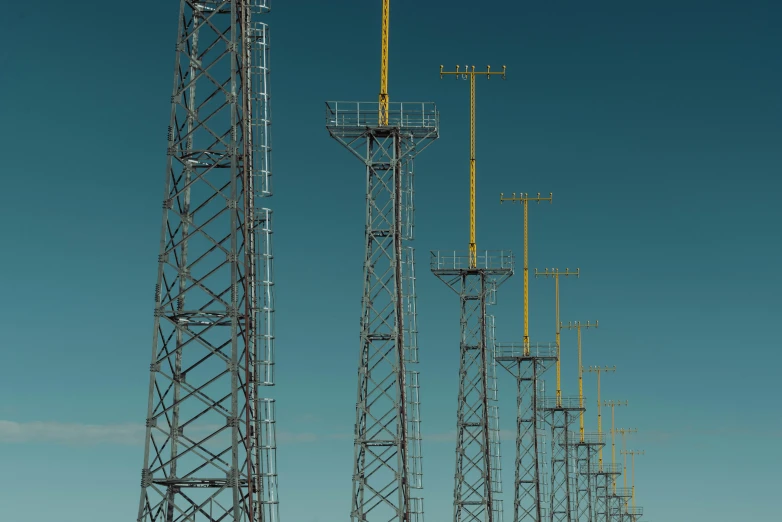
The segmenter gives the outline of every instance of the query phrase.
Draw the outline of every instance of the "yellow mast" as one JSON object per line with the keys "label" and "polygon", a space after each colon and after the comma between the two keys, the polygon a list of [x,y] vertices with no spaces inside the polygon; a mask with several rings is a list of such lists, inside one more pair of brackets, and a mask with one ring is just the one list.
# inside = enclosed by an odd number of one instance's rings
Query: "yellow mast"
{"label": "yellow mast", "polygon": [[[602,440],[601,405],[600,395],[601,391],[601,385],[600,376],[602,372],[616,372],[616,366],[610,367],[606,366],[604,367],[590,366],[587,370],[588,372],[597,374],[597,414],[598,436],[599,440]],[[603,460],[602,459],[602,446],[600,446],[598,451],[599,459],[599,470],[602,471]]]}
{"label": "yellow mast", "polygon": [[632,506],[634,512],[635,510],[634,485],[634,457],[637,455],[643,455],[646,453],[642,450],[638,451],[639,450],[633,450],[629,451],[624,451],[621,453],[625,454],[625,459],[627,454],[631,455],[631,476],[632,474],[631,483],[631,488]]}
{"label": "yellow mast", "polygon": [[524,334],[523,338],[524,352],[525,357],[530,355],[529,331],[529,310],[528,287],[528,272],[529,268],[528,261],[528,202],[533,201],[539,202],[544,201],[553,202],[553,193],[547,198],[541,198],[540,193],[535,197],[531,197],[526,193],[520,193],[518,198],[514,192],[510,198],[504,198],[504,194],[500,193],[500,201],[501,205],[504,201],[519,202],[523,205],[524,259],[523,277],[524,307]]}
{"label": "yellow mast", "polygon": [[[616,401],[610,400],[608,401],[604,401],[604,406],[611,406],[611,429],[612,451],[612,458],[611,462],[612,468],[616,462],[615,451],[615,406],[627,406],[627,401]],[[614,495],[616,492],[616,481],[614,475],[612,479],[613,485],[613,489]]]}
{"label": "yellow mast", "polygon": [[460,67],[458,64],[455,71],[445,72],[442,65],[440,67],[440,74],[441,80],[444,75],[454,75],[458,78],[469,79],[470,83],[470,232],[469,255],[469,268],[477,268],[476,223],[476,208],[475,204],[476,194],[476,165],[475,142],[475,76],[485,74],[489,80],[492,75],[502,75],[503,81],[506,77],[506,66],[502,65],[502,72],[490,72],[490,65],[485,72],[475,71],[475,66],[465,66],[464,71],[460,71]]}
{"label": "yellow mast", "polygon": [[577,333],[578,353],[578,382],[579,394],[580,422],[580,442],[584,442],[585,425],[584,420],[584,406],[583,383],[582,349],[581,336],[581,328],[598,327],[598,320],[593,325],[589,321],[583,325],[580,321],[573,323],[569,322],[567,326],[559,325],[562,327],[569,329],[576,329]]}
{"label": "yellow mast", "polygon": [[390,0],[383,0],[382,5],[381,51],[381,63],[380,86],[378,116],[380,125],[387,126],[389,121],[388,108],[389,103],[388,90],[388,66],[389,44],[389,22]]}
{"label": "yellow mast", "polygon": [[[627,476],[626,472],[627,468],[627,462],[626,439],[626,435],[629,434],[637,433],[637,429],[633,428],[630,429],[618,428],[615,430],[622,435],[622,449],[620,452],[623,456],[623,487],[627,490]],[[625,507],[627,508],[629,501],[625,500]]]}
{"label": "yellow mast", "polygon": [[559,275],[566,276],[574,275],[579,278],[580,270],[578,267],[575,272],[571,272],[568,267],[563,273],[558,269],[554,268],[550,270],[547,268],[540,272],[536,269],[535,273],[536,279],[539,275],[547,277],[552,276],[555,282],[555,322],[556,320],[555,342],[557,351],[556,372],[556,406],[561,407],[561,356],[560,333],[560,328],[561,324],[559,316]]}

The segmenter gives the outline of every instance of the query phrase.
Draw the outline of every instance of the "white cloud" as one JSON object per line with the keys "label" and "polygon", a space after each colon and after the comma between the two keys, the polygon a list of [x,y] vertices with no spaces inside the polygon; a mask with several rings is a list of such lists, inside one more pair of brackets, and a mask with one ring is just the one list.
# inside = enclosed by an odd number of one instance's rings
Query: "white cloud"
{"label": "white cloud", "polygon": [[[423,433],[422,436],[424,444],[428,442],[443,442],[456,443],[456,430],[440,433]],[[510,430],[500,430],[500,441],[514,441],[516,437],[515,431]]]}
{"label": "white cloud", "polygon": [[[70,445],[114,444],[119,445],[144,445],[145,427],[141,424],[107,424],[103,425],[53,422],[28,422],[24,423],[5,420],[0,420],[0,443],[48,443]],[[314,433],[280,432],[276,434],[278,443],[284,444],[316,442],[323,439],[343,439],[347,437],[341,434],[320,436]],[[192,427],[187,433],[207,433],[219,428],[219,426],[201,425]]]}
{"label": "white cloud", "polygon": [[11,443],[42,442],[74,445],[107,443],[125,445],[134,445],[143,443],[145,432],[144,425],[130,424],[98,425],[54,422],[32,422],[22,423],[4,420],[0,420],[0,443]]}

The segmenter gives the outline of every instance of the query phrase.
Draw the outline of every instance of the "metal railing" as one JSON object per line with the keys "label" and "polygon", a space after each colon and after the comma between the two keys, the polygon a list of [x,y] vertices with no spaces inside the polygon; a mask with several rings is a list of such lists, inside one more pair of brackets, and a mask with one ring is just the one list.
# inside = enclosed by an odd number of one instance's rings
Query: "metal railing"
{"label": "metal railing", "polygon": [[[446,272],[467,270],[471,268],[469,252],[465,251],[431,251],[430,266],[432,271]],[[485,250],[483,251],[478,251],[476,258],[476,268],[491,271],[495,270],[512,271],[514,266],[514,257],[512,251],[506,250]]]}
{"label": "metal railing", "polygon": [[595,474],[618,475],[622,474],[622,466],[617,463],[603,463],[602,468],[600,467],[598,463],[592,463],[589,467],[582,465],[580,468],[580,473],[585,474]]}
{"label": "metal railing", "polygon": [[[525,351],[523,342],[514,342],[510,343],[496,343],[496,349],[495,356],[498,360],[509,359],[518,359],[524,356]],[[555,343],[529,343],[529,352],[531,357],[550,358],[556,359],[557,352]]]}
{"label": "metal railing", "polygon": [[[583,443],[588,444],[605,444],[605,433],[588,432],[584,432],[584,438]],[[568,441],[570,445],[577,444],[581,443],[581,436],[579,431],[568,431]],[[565,439],[562,436],[561,439]],[[560,444],[562,441],[560,439]]]}
{"label": "metal railing", "polygon": [[[539,409],[559,409],[557,408],[566,409],[581,409],[580,404],[581,400],[577,397],[561,397],[558,403],[556,397],[546,397],[544,398],[538,398],[537,404]],[[583,398],[583,404],[587,404],[587,399]]]}
{"label": "metal railing", "polygon": [[439,125],[439,115],[434,102],[405,102],[389,103],[388,112],[388,125],[380,125],[379,102],[339,101],[326,102],[326,126],[330,129],[346,129],[388,127],[396,127],[406,130],[423,130],[428,133],[437,132]]}
{"label": "metal railing", "polygon": [[630,488],[616,488],[615,492],[612,491],[612,494],[617,497],[626,498],[631,498],[632,496],[632,489]]}

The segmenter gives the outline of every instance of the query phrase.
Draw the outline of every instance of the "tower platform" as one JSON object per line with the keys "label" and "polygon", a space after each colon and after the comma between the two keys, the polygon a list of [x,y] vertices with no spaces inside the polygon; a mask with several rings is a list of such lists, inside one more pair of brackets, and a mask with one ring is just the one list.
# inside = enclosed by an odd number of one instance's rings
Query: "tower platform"
{"label": "tower platform", "polygon": [[538,398],[538,408],[542,410],[552,412],[556,411],[579,412],[586,411],[586,408],[579,405],[587,402],[587,398],[571,397],[567,398],[563,397],[558,401],[555,397]]}
{"label": "tower platform", "polygon": [[[582,442],[580,432],[569,432],[568,435],[567,446],[585,446],[597,448],[606,446],[605,438],[603,433],[585,433]],[[559,444],[565,444],[565,442],[560,440]]]}
{"label": "tower platform", "polygon": [[396,128],[408,137],[416,140],[435,139],[439,136],[439,115],[434,102],[404,102],[388,103],[388,125],[381,125],[379,117],[379,102],[338,101],[328,101],[326,105],[326,127],[329,133],[336,139],[352,139],[361,137],[371,130],[379,130]]}
{"label": "tower platform", "polygon": [[529,343],[529,354],[525,355],[526,350],[523,342],[512,342],[510,343],[497,343],[496,348],[495,357],[498,362],[519,362],[534,359],[539,362],[555,362],[557,359],[557,351],[555,343]]}
{"label": "tower platform", "polygon": [[579,471],[581,474],[602,475],[613,475],[617,476],[622,474],[622,465],[615,463],[611,464],[605,463],[601,466],[598,464],[591,464],[588,466],[582,466]]}

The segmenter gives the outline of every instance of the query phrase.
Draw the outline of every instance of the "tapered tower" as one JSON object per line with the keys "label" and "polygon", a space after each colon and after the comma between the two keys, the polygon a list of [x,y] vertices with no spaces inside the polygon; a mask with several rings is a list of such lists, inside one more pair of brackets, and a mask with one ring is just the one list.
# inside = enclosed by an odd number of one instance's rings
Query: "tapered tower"
{"label": "tapered tower", "polygon": [[412,247],[414,206],[413,159],[438,137],[438,114],[434,103],[391,102],[387,91],[390,0],[382,0],[381,47],[381,74],[378,102],[326,102],[326,126],[330,135],[357,157],[365,168],[366,200],[363,271],[364,286],[361,307],[355,432],[354,436],[353,481],[350,517],[352,522],[423,521],[423,500],[414,490],[422,488],[421,450],[418,371],[411,370],[418,359],[417,342],[414,252]]}
{"label": "tapered tower", "polygon": [[274,313],[271,210],[262,202],[271,195],[269,80],[269,32],[264,21],[269,10],[266,0],[204,0],[198,3],[182,0],[180,5],[168,141],[162,223],[155,302],[145,450],[137,521],[142,522],[216,521],[271,522],[278,521],[273,398],[267,397],[266,387],[274,384]]}
{"label": "tapered tower", "polygon": [[478,251],[476,240],[476,173],[475,106],[476,76],[486,75],[488,80],[493,75],[500,75],[504,79],[506,70],[491,72],[489,67],[484,71],[476,71],[474,66],[447,72],[440,66],[440,76],[454,76],[470,82],[470,147],[469,250],[465,252],[447,251],[431,252],[431,271],[460,296],[459,386],[457,404],[457,432],[453,522],[492,522],[501,520],[502,512],[501,501],[496,494],[500,492],[501,476],[499,470],[499,444],[496,397],[492,392],[495,346],[490,332],[493,319],[487,313],[487,306],[494,304],[497,288],[513,274],[513,254],[507,251]]}

